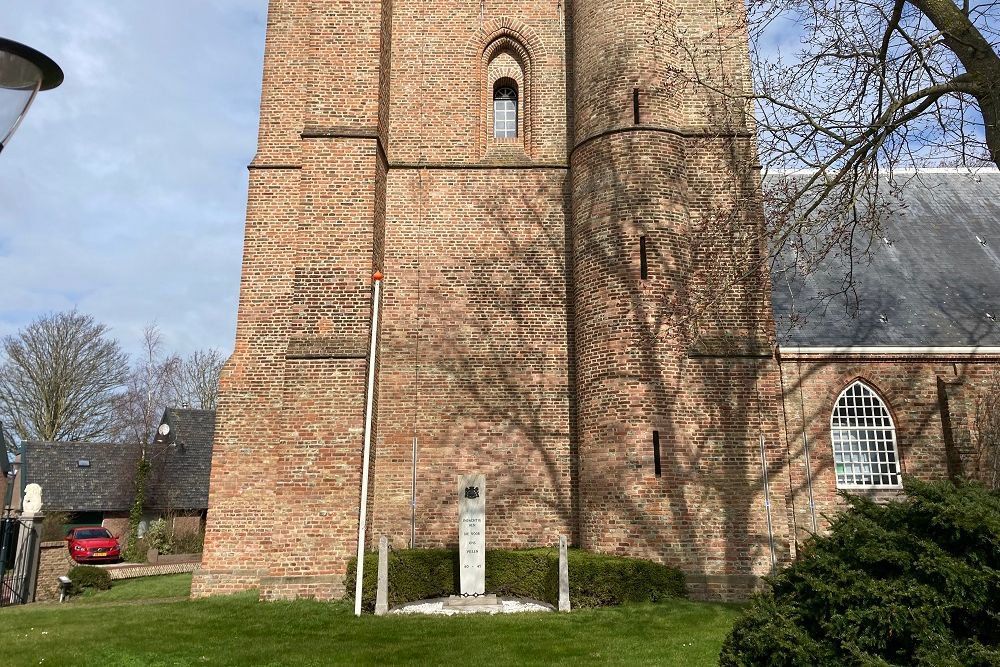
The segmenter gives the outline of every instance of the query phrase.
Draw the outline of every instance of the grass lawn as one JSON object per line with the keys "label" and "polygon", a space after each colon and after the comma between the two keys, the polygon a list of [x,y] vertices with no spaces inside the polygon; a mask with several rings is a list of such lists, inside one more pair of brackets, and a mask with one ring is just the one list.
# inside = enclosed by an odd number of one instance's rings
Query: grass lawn
{"label": "grass lawn", "polygon": [[121,580],[113,582],[112,589],[107,591],[97,591],[93,589],[87,589],[79,596],[72,598],[72,603],[87,602],[91,603],[134,600],[161,599],[168,598],[185,597],[189,596],[192,577],[191,573]]}
{"label": "grass lawn", "polygon": [[252,593],[194,601],[170,599],[188,593],[190,574],[119,582],[111,590],[66,604],[41,604],[0,610],[4,665],[97,665],[101,666],[407,664],[429,665],[592,664],[714,665],[723,640],[739,610],[738,606],[684,601],[558,614],[446,617],[353,617],[350,604],[306,601],[263,603]]}

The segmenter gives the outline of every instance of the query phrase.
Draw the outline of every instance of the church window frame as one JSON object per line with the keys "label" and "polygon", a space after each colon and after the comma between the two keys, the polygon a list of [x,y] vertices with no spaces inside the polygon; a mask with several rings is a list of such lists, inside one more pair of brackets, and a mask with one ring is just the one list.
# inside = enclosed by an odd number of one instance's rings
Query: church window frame
{"label": "church window frame", "polygon": [[895,424],[887,403],[875,389],[864,381],[858,379],[849,384],[838,396],[831,414],[830,423],[831,442],[837,489],[901,489],[901,469]]}
{"label": "church window frame", "polygon": [[494,82],[493,91],[493,138],[497,140],[506,141],[516,140],[519,136],[519,120],[520,116],[519,101],[520,97],[517,82],[510,78],[500,78]]}

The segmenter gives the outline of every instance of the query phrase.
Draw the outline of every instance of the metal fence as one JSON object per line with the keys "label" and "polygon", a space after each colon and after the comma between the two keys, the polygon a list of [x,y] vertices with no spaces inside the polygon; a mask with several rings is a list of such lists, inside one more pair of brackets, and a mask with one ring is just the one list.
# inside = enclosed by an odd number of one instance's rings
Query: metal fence
{"label": "metal fence", "polygon": [[0,521],[0,607],[23,604],[31,602],[38,565],[36,544],[40,537],[34,527],[33,522],[20,519],[12,510],[6,510]]}

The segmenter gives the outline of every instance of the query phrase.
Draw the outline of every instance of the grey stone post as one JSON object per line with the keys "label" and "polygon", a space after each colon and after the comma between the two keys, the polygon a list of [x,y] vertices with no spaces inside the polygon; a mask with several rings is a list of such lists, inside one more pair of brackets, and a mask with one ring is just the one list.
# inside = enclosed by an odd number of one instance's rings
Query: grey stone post
{"label": "grey stone post", "polygon": [[15,581],[15,591],[22,593],[24,602],[29,603],[34,601],[40,560],[40,553],[42,526],[44,515],[40,512],[34,513],[24,512],[20,518],[21,526],[14,565]]}
{"label": "grey stone post", "polygon": [[387,595],[388,583],[388,540],[386,536],[381,536],[379,544],[378,574],[377,581],[377,587],[375,609],[375,615],[385,615],[388,611],[388,599]]}
{"label": "grey stone post", "polygon": [[571,609],[569,589],[568,557],[567,548],[567,539],[565,535],[560,535],[559,540],[559,593],[558,610],[561,612],[569,612]]}

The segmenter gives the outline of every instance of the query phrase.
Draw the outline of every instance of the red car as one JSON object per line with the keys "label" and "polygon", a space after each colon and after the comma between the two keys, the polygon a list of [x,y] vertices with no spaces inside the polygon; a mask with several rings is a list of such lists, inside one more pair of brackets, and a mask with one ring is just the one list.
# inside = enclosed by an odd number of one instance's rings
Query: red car
{"label": "red car", "polygon": [[72,529],[65,538],[67,542],[70,556],[75,562],[114,562],[121,559],[121,548],[119,542],[106,528],[99,526],[85,526]]}

